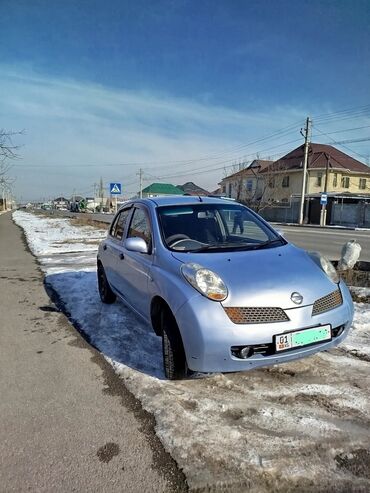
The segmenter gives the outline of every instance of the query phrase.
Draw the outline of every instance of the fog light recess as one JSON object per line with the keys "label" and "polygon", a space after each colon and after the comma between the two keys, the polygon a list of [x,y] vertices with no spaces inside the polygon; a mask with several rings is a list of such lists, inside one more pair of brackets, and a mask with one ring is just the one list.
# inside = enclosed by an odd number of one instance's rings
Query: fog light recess
{"label": "fog light recess", "polygon": [[236,357],[240,359],[247,359],[253,355],[254,351],[253,347],[249,346],[235,346],[231,348],[231,351],[234,357]]}

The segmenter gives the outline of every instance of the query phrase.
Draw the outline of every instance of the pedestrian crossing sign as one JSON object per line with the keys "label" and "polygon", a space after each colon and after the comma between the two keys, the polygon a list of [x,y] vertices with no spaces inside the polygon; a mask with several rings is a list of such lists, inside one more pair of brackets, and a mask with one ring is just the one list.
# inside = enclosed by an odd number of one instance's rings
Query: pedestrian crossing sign
{"label": "pedestrian crossing sign", "polygon": [[121,183],[110,183],[110,194],[113,195],[121,195],[122,190],[122,186]]}

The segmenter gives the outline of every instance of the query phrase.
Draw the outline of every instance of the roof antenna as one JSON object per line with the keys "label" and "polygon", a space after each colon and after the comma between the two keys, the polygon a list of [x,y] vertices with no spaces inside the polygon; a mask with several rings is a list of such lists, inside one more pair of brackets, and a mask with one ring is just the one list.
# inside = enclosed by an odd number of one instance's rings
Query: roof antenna
{"label": "roof antenna", "polygon": [[198,197],[200,202],[203,202],[202,197],[199,195]]}

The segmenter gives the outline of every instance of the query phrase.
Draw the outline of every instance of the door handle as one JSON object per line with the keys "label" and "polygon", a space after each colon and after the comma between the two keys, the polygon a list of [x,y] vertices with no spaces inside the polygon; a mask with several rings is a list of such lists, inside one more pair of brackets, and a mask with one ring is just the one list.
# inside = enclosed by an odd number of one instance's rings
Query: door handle
{"label": "door handle", "polygon": [[124,255],[125,254],[121,253],[120,252],[119,257],[122,261],[124,259]]}

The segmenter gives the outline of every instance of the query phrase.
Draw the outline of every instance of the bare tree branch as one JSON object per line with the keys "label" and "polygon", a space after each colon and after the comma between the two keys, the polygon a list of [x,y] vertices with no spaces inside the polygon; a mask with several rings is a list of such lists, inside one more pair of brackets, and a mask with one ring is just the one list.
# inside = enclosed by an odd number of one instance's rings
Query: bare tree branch
{"label": "bare tree branch", "polygon": [[0,191],[1,197],[0,201],[2,210],[7,210],[9,199],[12,193],[12,186],[15,180],[16,179],[6,176],[12,167],[12,165],[6,161],[20,158],[17,153],[20,146],[13,143],[13,136],[24,134],[24,131],[17,132],[0,129]]}
{"label": "bare tree branch", "polygon": [[20,135],[24,134],[24,130],[17,132],[12,131],[8,131],[4,129],[0,129],[0,163],[2,163],[8,159],[16,159],[20,157],[17,153],[18,149],[22,146],[16,145],[13,142],[13,136]]}

